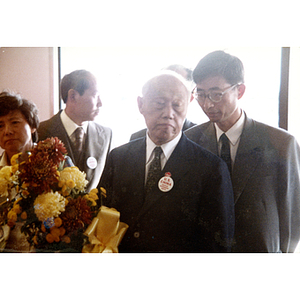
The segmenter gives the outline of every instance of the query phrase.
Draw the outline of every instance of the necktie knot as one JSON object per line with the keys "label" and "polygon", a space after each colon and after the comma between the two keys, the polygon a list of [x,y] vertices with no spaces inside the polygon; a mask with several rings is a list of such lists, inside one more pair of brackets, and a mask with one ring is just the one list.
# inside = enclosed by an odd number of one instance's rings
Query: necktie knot
{"label": "necktie knot", "polygon": [[161,153],[163,152],[161,147],[155,147],[153,151],[154,153],[154,159],[156,159],[160,158]]}

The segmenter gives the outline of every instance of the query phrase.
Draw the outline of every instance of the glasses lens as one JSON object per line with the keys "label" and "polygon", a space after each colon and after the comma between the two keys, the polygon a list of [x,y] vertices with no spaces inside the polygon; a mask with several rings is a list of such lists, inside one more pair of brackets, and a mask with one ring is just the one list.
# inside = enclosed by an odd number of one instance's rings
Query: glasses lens
{"label": "glasses lens", "polygon": [[195,93],[195,99],[196,97],[197,101],[204,102],[206,97],[207,96],[203,93]]}
{"label": "glasses lens", "polygon": [[220,92],[212,91],[214,92],[210,92],[209,94],[209,98],[214,102],[220,102],[222,99],[222,95],[224,95]]}

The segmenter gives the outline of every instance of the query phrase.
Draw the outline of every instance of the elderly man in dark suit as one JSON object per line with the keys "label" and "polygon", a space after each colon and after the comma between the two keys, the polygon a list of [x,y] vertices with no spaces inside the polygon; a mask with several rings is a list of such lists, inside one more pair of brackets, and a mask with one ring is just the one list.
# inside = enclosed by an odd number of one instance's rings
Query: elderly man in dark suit
{"label": "elderly man in dark suit", "polygon": [[230,251],[234,225],[233,196],[229,172],[225,163],[218,157],[187,139],[181,130],[185,119],[190,98],[190,93],[183,78],[174,72],[169,71],[158,75],[147,81],[142,90],[142,97],[138,97],[138,107],[144,117],[148,130],[147,136],[130,142],[111,151],[101,179],[99,187],[104,187],[107,191],[107,199],[102,203],[109,207],[113,207],[120,211],[122,221],[128,224],[129,228],[119,247],[120,252],[226,252]]}
{"label": "elderly man in dark suit", "polygon": [[193,73],[194,80],[197,85],[195,89],[194,96],[210,121],[204,124],[199,125],[185,132],[190,139],[214,153],[224,157],[232,175],[232,180],[235,202],[235,237],[232,252],[294,252],[300,237],[300,180],[299,176],[300,164],[300,150],[295,138],[286,131],[268,126],[249,118],[239,106],[239,102],[245,91],[243,63],[237,58],[222,51],[216,51],[209,54],[200,60]]}
{"label": "elderly man in dark suit", "polygon": [[78,168],[86,173],[86,178],[89,182],[87,186],[88,191],[97,187],[111,146],[112,133],[110,128],[105,127],[93,121],[98,114],[99,110],[102,105],[97,88],[97,82],[95,76],[86,70],[76,70],[64,76],[60,86],[62,99],[66,105],[65,109],[59,112],[51,118],[41,123],[38,129],[39,140],[43,140],[49,137],[57,137],[65,144],[68,154]]}

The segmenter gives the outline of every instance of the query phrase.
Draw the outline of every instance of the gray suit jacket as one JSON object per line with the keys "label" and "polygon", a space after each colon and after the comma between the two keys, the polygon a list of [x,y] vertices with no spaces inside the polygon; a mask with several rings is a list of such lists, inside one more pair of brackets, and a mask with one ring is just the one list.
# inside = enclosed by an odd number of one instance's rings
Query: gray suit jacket
{"label": "gray suit jacket", "polygon": [[[72,144],[62,123],[59,112],[51,118],[41,123],[38,129],[39,140],[43,140],[49,137],[57,137],[63,142],[71,159],[80,170],[86,172],[86,178],[89,182],[87,188],[88,191],[97,187],[109,152],[111,148],[111,144],[112,134],[111,129],[100,125],[94,122],[89,122],[85,142],[82,153],[78,162],[76,162],[73,152]],[[91,157],[95,157],[97,164],[96,168],[91,168],[91,164],[89,164],[87,160]]]}
{"label": "gray suit jacket", "polygon": [[[300,180],[299,176],[300,164],[300,149],[294,137],[285,131],[254,121],[246,116],[245,123],[235,161],[233,170],[232,179],[235,202],[235,219],[236,223],[235,234],[235,241],[233,247],[233,252],[294,252],[300,237]],[[218,154],[215,128],[212,122],[208,122],[189,129],[185,132],[188,138],[214,153]]]}

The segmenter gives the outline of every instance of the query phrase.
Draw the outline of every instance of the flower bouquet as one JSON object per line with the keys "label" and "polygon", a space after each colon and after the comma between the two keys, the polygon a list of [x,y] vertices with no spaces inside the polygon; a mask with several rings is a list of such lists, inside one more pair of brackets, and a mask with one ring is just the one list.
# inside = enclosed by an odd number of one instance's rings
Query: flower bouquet
{"label": "flower bouquet", "polygon": [[87,228],[98,214],[98,192],[95,188],[88,193],[84,190],[88,182],[85,178],[85,174],[76,167],[64,167],[66,156],[66,150],[62,142],[56,138],[49,138],[44,141],[39,142],[25,158],[19,153],[11,158],[11,166],[3,167],[0,171],[0,229],[2,225],[3,238],[7,237],[7,227],[13,230],[17,223],[21,223],[21,233],[25,235],[28,242],[37,252],[81,252],[84,245],[89,244],[88,235],[84,234]]}

